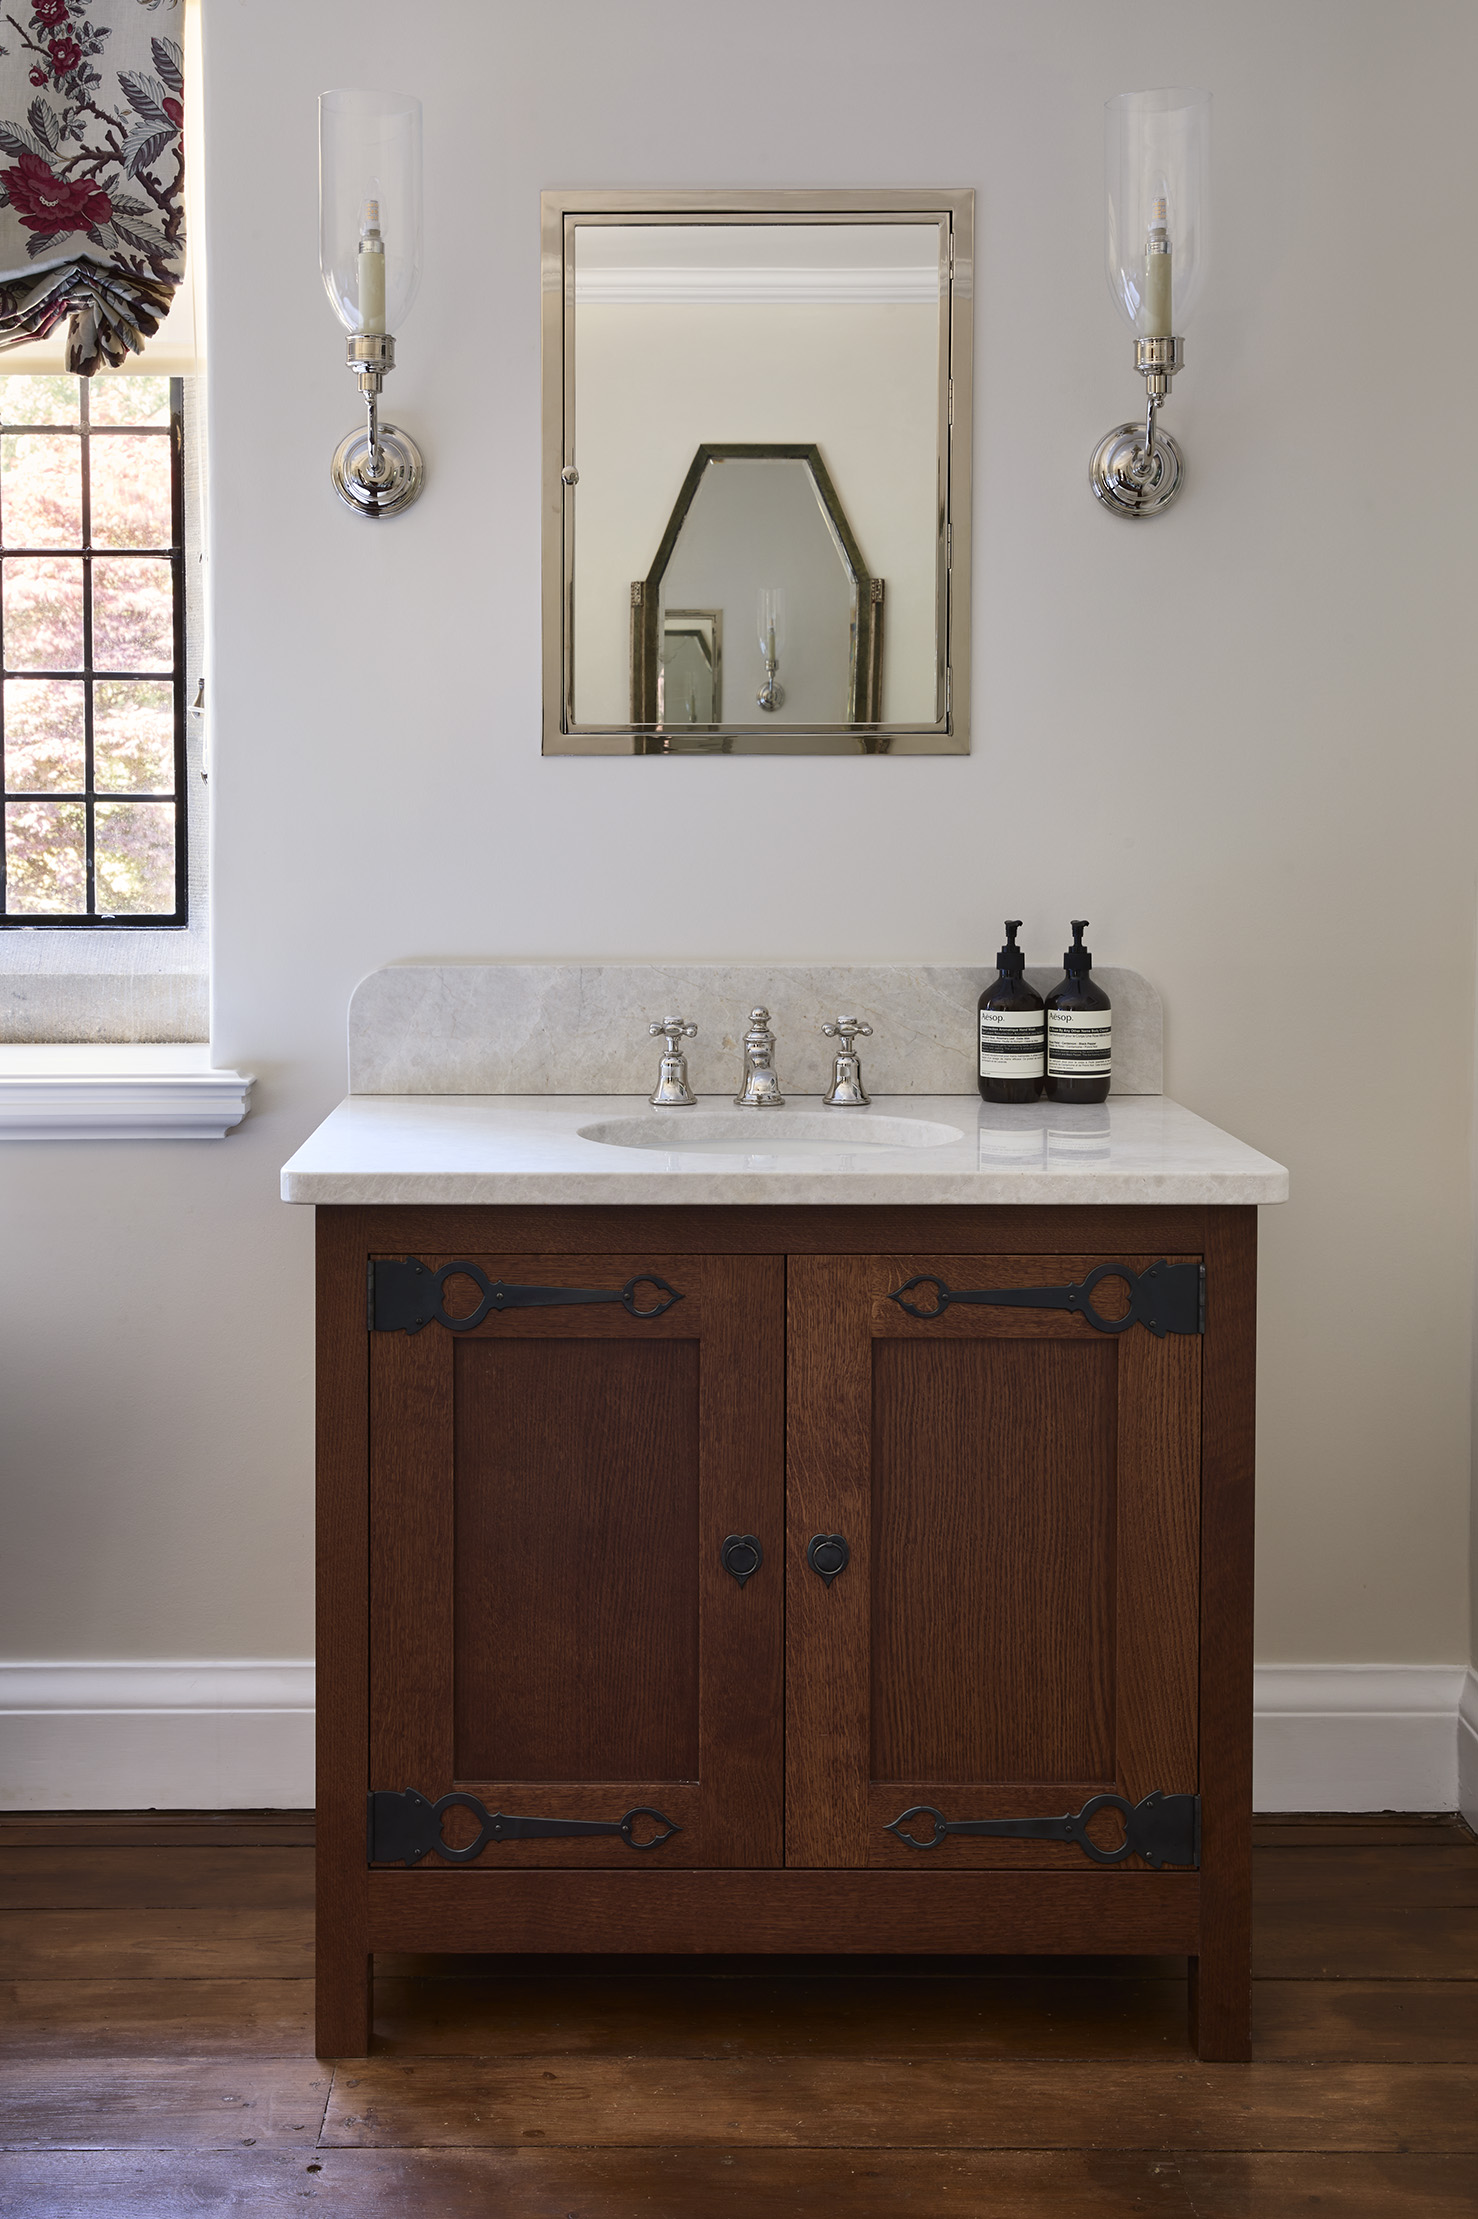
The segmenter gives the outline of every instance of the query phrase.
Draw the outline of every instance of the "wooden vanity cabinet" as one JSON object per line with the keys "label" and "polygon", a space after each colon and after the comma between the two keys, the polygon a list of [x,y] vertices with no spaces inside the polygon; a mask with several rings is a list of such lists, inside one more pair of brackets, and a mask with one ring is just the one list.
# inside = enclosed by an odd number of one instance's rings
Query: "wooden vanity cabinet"
{"label": "wooden vanity cabinet", "polygon": [[[1254,1209],[415,1208],[319,1209],[319,2053],[366,2054],[373,1951],[1179,1953],[1190,1958],[1193,2028],[1202,2057],[1243,2059],[1248,2049]],[[1093,1295],[1112,1332],[1032,1296],[1080,1285],[1104,1263],[1127,1269]],[[1156,1265],[1173,1272],[1177,1306],[1124,1324],[1126,1294]]]}

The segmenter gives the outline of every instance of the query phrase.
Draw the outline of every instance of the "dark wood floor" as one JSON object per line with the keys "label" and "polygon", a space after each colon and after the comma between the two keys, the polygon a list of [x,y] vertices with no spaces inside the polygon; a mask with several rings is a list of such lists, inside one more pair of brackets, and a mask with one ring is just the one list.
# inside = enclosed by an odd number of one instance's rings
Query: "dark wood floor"
{"label": "dark wood floor", "polygon": [[493,1979],[482,1960],[379,1960],[376,2055],[367,2064],[320,2066],[311,2051],[311,1825],[274,1813],[259,1820],[0,1820],[0,2211],[12,2219],[216,2213],[258,2219],[311,2207],[333,2219],[442,2219],[795,2219],[974,2219],[1297,2219],[1473,2219],[1478,2210],[1478,1842],[1453,1819],[1267,1820],[1258,1825],[1256,2059],[1250,2067],[1200,2065],[1185,2044],[1184,1963],[1178,1960],[772,1962],[506,1964]]}

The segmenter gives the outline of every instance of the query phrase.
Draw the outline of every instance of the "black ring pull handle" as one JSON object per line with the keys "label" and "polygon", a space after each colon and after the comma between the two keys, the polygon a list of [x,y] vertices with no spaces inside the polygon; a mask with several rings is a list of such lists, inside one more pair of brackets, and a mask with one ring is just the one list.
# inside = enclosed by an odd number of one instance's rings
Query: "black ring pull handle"
{"label": "black ring pull handle", "polygon": [[850,1548],[844,1537],[839,1534],[816,1534],[807,1546],[806,1557],[808,1565],[823,1581],[828,1589],[838,1575],[845,1570],[850,1560]]}
{"label": "black ring pull handle", "polygon": [[724,1540],[721,1550],[721,1561],[723,1568],[736,1582],[741,1589],[763,1564],[763,1548],[754,1534],[731,1534]]}

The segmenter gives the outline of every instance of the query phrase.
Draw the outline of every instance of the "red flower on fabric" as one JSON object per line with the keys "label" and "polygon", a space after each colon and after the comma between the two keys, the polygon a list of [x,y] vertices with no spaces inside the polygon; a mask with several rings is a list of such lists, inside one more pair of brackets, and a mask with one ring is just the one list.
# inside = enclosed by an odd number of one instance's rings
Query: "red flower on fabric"
{"label": "red flower on fabric", "polygon": [[38,67],[33,67],[29,73],[29,80],[32,85],[38,87],[44,87],[48,82],[48,73]]}
{"label": "red flower on fabric", "polygon": [[12,204],[23,226],[37,233],[50,234],[89,229],[110,221],[113,213],[110,198],[92,178],[64,179],[56,176],[38,156],[22,151],[15,165],[0,171]]}
{"label": "red flower on fabric", "polygon": [[34,16],[36,21],[49,28],[53,28],[67,21],[68,15],[67,0],[34,0]]}
{"label": "red flower on fabric", "polygon": [[171,122],[178,128],[182,126],[183,118],[183,110],[182,103],[176,98],[166,95],[162,102],[164,112]]}
{"label": "red flower on fabric", "polygon": [[54,38],[49,43],[49,52],[54,72],[60,78],[75,70],[82,58],[82,50],[78,42],[68,34]]}

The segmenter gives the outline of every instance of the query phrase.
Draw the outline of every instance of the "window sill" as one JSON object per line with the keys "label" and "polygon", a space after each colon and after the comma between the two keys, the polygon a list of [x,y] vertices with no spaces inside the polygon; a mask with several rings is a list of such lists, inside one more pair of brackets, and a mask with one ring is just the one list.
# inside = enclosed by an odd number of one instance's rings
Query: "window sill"
{"label": "window sill", "polygon": [[0,1140],[221,1139],[246,1116],[253,1077],[211,1067],[209,1046],[193,1045],[0,1045]]}

